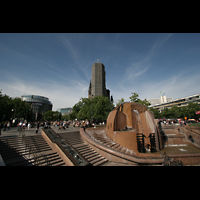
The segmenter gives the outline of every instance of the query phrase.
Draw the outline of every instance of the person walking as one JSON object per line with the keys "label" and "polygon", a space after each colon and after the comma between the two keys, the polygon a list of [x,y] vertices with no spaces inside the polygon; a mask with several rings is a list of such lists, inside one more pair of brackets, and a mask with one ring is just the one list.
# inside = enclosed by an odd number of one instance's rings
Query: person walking
{"label": "person walking", "polygon": [[37,126],[36,133],[38,133],[40,125],[40,124],[38,120]]}
{"label": "person walking", "polygon": [[10,129],[10,122],[8,122],[7,125],[7,131],[11,130]]}
{"label": "person walking", "polygon": [[28,130],[29,130],[31,126],[30,121],[28,124]]}
{"label": "person walking", "polygon": [[83,125],[84,133],[85,131],[86,125],[85,121]]}
{"label": "person walking", "polygon": [[7,127],[7,123],[4,123],[4,130],[2,131],[6,131]]}
{"label": "person walking", "polygon": [[19,137],[22,136],[23,126],[23,124],[20,120],[19,127]]}

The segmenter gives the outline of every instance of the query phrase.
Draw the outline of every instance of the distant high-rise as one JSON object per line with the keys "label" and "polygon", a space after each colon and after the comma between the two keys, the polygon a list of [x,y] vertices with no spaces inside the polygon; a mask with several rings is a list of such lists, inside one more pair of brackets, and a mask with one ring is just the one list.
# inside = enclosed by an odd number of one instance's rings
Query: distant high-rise
{"label": "distant high-rise", "polygon": [[164,103],[167,103],[173,101],[173,98],[164,96],[163,94],[162,96],[159,97],[161,98],[153,99],[147,99],[147,100],[151,105],[152,106]]}
{"label": "distant high-rise", "polygon": [[105,66],[101,63],[94,63],[92,66],[92,78],[90,82],[88,93],[88,97],[91,98],[92,96],[94,97],[103,95],[109,98],[110,101],[110,90],[106,89],[106,81],[105,77],[106,73],[105,70]]}

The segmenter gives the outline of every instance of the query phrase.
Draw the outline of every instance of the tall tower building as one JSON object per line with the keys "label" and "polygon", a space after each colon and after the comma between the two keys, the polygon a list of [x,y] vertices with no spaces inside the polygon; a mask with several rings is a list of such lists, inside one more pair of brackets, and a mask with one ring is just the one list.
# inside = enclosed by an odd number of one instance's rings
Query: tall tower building
{"label": "tall tower building", "polygon": [[94,63],[92,66],[92,75],[91,88],[91,92],[95,98],[95,96],[105,95],[105,89],[106,91],[105,82],[105,66],[101,63]]}
{"label": "tall tower building", "polygon": [[88,93],[88,97],[90,98],[92,97],[99,96],[103,95],[109,98],[110,101],[110,90],[106,89],[106,81],[105,77],[106,73],[105,70],[105,66],[101,63],[94,63],[92,66],[92,78],[90,82]]}

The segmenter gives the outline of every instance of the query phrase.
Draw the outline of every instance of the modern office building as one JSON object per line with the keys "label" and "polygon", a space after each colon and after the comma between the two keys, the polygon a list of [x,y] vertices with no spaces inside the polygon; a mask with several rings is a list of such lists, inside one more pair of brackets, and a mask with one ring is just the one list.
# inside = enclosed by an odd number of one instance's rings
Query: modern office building
{"label": "modern office building", "polygon": [[43,119],[43,114],[49,110],[52,110],[53,105],[49,100],[47,97],[35,95],[22,95],[21,97],[23,101],[27,102],[25,103],[29,103],[31,104],[32,112],[32,120],[39,120]]}
{"label": "modern office building", "polygon": [[150,105],[149,108],[152,107],[155,109],[157,109],[161,112],[165,108],[171,109],[170,108],[175,105],[179,107],[183,107],[188,106],[189,102],[198,103],[200,106],[200,94],[196,94],[194,95],[188,96],[174,100],[170,102],[161,103],[156,105]]}
{"label": "modern office building", "polygon": [[160,96],[160,98],[154,99],[147,99],[147,100],[151,105],[152,106],[159,105],[157,104],[165,103],[173,101],[173,98],[164,96]]}
{"label": "modern office building", "polygon": [[94,63],[92,66],[92,78],[90,82],[88,93],[88,98],[99,96],[103,95],[109,98],[109,100],[113,99],[114,98],[110,98],[110,90],[108,89],[106,89],[106,81],[105,74],[106,76],[105,67],[102,63]]}
{"label": "modern office building", "polygon": [[72,108],[68,107],[69,108],[60,108],[56,110],[59,112],[63,115],[67,114],[67,115],[71,113],[72,112]]}

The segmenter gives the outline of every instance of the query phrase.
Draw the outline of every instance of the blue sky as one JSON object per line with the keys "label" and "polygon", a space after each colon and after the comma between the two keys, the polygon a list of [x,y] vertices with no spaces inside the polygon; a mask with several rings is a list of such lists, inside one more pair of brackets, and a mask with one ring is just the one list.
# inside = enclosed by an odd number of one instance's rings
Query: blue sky
{"label": "blue sky", "polygon": [[142,99],[160,98],[160,91],[164,91],[167,97],[171,97],[175,99],[195,94],[200,93],[199,79],[200,71],[200,33],[51,33],[0,33],[0,89],[2,89],[2,93],[14,97],[18,97],[24,94],[29,94],[46,96],[53,104],[53,110],[63,107],[71,107],[80,100],[81,97],[88,97],[88,89],[91,77],[91,66],[98,60],[105,65],[106,75],[106,87],[110,90],[115,102],[123,97],[128,102],[132,92],[139,93],[139,97]]}

